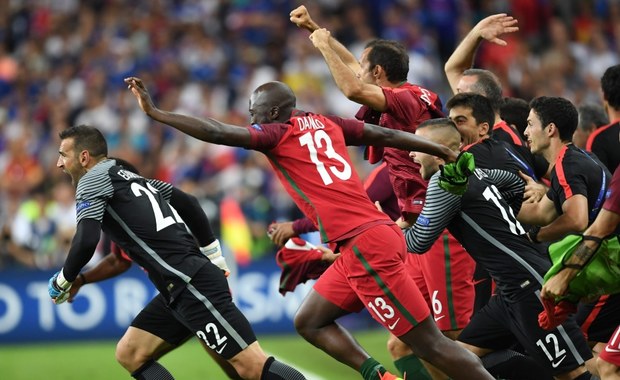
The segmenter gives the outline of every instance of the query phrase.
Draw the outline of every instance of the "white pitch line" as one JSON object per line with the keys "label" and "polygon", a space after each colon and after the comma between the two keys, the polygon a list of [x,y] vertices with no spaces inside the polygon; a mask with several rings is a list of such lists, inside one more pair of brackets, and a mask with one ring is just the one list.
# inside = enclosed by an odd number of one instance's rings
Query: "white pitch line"
{"label": "white pitch line", "polygon": [[283,360],[279,357],[273,354],[266,351],[267,352],[265,352],[268,357],[272,356],[277,359],[277,360],[290,366],[296,369],[302,373],[306,378],[308,380],[327,380],[329,379],[323,377],[304,368],[296,364],[294,365],[288,362]]}

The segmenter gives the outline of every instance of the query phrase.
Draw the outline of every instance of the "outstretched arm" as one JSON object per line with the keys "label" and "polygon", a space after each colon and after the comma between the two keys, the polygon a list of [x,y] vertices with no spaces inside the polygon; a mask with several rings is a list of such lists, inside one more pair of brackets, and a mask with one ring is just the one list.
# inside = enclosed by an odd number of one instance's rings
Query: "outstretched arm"
{"label": "outstretched arm", "polygon": [[159,122],[169,125],[178,130],[200,140],[217,144],[241,147],[248,147],[251,140],[250,134],[247,129],[237,126],[224,123],[211,118],[201,119],[193,117],[160,110],[153,104],[152,100],[141,79],[134,77],[129,77],[124,81],[137,99],[140,107],[149,117]]}
{"label": "outstretched arm", "polygon": [[[290,12],[290,21],[299,27],[307,30],[311,33],[321,28],[310,16],[307,8],[303,5],[302,5]],[[329,39],[329,45],[344,64],[348,67],[355,73],[359,72],[360,70],[359,62],[351,52],[347,48],[334,38],[330,36]]]}
{"label": "outstretched arm", "polygon": [[[614,212],[602,208],[594,223],[583,232],[584,239],[565,263],[566,267],[548,280],[543,286],[541,293],[541,297],[553,299],[566,293],[570,282],[576,277],[580,270],[592,257],[598,248],[601,242],[596,239],[602,239],[613,233],[613,232],[620,222],[620,215]],[[590,239],[584,237],[591,237]]]}
{"label": "outstretched arm", "polygon": [[320,51],[324,58],[336,83],[339,88],[347,98],[355,102],[366,105],[377,111],[385,111],[387,103],[382,88],[376,85],[365,83],[357,74],[361,71],[355,71],[345,63],[332,47],[329,41],[334,39],[330,37],[330,32],[325,29],[317,29],[309,37],[316,48]]}
{"label": "outstretched arm", "polygon": [[364,123],[362,135],[358,142],[363,145],[386,146],[401,149],[407,151],[418,151],[433,155],[443,159],[448,163],[455,161],[458,153],[445,146],[432,141],[420,136],[407,132],[385,128],[372,124]]}
{"label": "outstretched arm", "polygon": [[444,67],[445,72],[453,93],[458,93],[458,84],[465,71],[473,66],[476,50],[483,40],[486,40],[504,47],[507,43],[499,37],[503,34],[512,33],[518,31],[517,20],[512,17],[505,14],[496,14],[487,17],[479,22],[466,36],[463,40],[457,47],[446,63]]}

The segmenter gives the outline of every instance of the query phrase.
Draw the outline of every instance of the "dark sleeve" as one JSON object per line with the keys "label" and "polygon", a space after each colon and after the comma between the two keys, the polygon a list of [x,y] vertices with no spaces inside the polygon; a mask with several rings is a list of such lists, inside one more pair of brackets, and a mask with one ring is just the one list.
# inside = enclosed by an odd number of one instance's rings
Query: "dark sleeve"
{"label": "dark sleeve", "polygon": [[196,239],[201,247],[203,247],[211,243],[216,239],[212,229],[208,218],[197,199],[197,198],[178,189],[173,187],[172,190],[170,201],[171,206],[176,210],[183,220],[192,234]]}
{"label": "dark sleeve", "polygon": [[327,116],[324,116],[341,127],[347,145],[353,145],[357,146],[362,145],[361,139],[363,135],[364,122],[356,119],[346,119],[331,115]]}
{"label": "dark sleeve", "polygon": [[483,169],[492,180],[500,192],[501,195],[516,213],[518,213],[523,202],[523,196],[525,188],[525,181],[519,176],[513,173],[503,170],[497,169],[489,170]]}
{"label": "dark sleeve", "polygon": [[246,127],[250,133],[251,139],[248,148],[260,151],[267,151],[276,147],[282,139],[284,135],[288,132],[291,125],[278,123],[274,123],[270,124],[254,124]]}
{"label": "dark sleeve", "polygon": [[305,233],[317,231],[316,227],[309,218],[305,217],[301,218],[294,221],[292,226],[293,230],[297,235]]}
{"label": "dark sleeve", "polygon": [[101,235],[101,226],[100,222],[94,219],[87,218],[81,220],[77,225],[76,232],[72,241],[70,249],[63,268],[63,274],[68,281],[73,282],[81,270],[91,259],[95,251]]}

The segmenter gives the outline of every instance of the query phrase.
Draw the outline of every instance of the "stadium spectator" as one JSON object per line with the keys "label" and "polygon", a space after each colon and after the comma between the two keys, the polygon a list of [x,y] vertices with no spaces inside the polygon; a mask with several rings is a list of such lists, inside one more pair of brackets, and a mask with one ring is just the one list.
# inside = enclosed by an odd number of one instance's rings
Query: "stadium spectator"
{"label": "stadium spectator", "polygon": [[578,107],[579,121],[574,134],[573,133],[572,141],[575,146],[581,149],[586,149],[586,144],[590,136],[596,129],[609,123],[609,120],[604,108],[599,105],[593,104],[585,104]]}
{"label": "stadium spectator", "polygon": [[[356,172],[352,168],[344,142],[359,144],[372,142],[404,149],[422,150],[454,160],[455,152],[443,146],[417,138],[412,134],[356,121],[324,116],[295,110],[295,97],[289,87],[280,82],[270,82],[260,86],[252,93],[250,100],[250,126],[242,128],[210,119],[201,119],[163,111],[155,107],[141,80],[127,77],[126,82],[146,114],[155,120],[167,124],[200,140],[254,149],[263,152],[268,156],[282,183],[301,209],[319,228],[323,242],[336,242],[341,255],[318,280],[300,307],[295,318],[295,327],[304,338],[333,357],[361,373],[364,379],[395,379],[395,375],[390,374],[359,345],[335,320],[340,317],[366,307],[375,320],[409,345],[415,354],[441,369],[455,379],[492,379],[481,365],[451,340],[441,334],[430,317],[428,308],[414,282],[405,272],[403,262],[407,253],[400,229],[384,214],[376,209],[364,191]],[[327,33],[319,28],[311,37],[318,38],[316,33]],[[318,40],[326,42],[326,34]]]}
{"label": "stadium spectator", "polygon": [[599,128],[590,135],[586,144],[586,150],[594,153],[609,170],[613,174],[620,163],[620,65],[616,65],[608,68],[601,78],[601,85],[603,96],[603,101],[604,107],[607,112],[610,124]]}
{"label": "stadium spectator", "polygon": [[[409,67],[409,57],[404,47],[395,40],[372,40],[365,47],[359,60],[328,32],[315,34],[312,42],[322,54],[336,84],[347,98],[362,105],[355,118],[389,128],[413,133],[418,124],[431,118],[443,116],[441,102],[437,94],[418,85],[407,82]],[[414,279],[433,312],[433,317],[444,334],[454,339],[462,328],[468,323],[473,309],[474,293],[472,279],[474,263],[447,232],[433,247],[430,255],[422,256],[408,255],[406,259],[407,270]],[[410,226],[415,221],[424,203],[426,184],[420,177],[418,165],[410,160],[406,151],[372,144],[366,148],[370,164],[382,160],[386,163],[393,192],[396,196],[401,214],[400,226]],[[391,335],[388,342],[388,347],[398,369],[412,377],[418,371],[419,365],[414,368],[404,368],[403,364],[415,363],[411,350],[395,336]],[[312,33],[321,28],[311,17],[304,5],[291,11],[291,21]],[[452,297],[451,289],[460,289],[458,300]],[[394,17],[398,17],[396,7],[390,8]],[[462,271],[455,272],[450,269],[456,266],[462,267]],[[327,35],[327,41],[322,41],[317,38]]]}
{"label": "stadium spectator", "polygon": [[[137,379],[173,379],[172,375],[150,355],[157,351],[134,344],[138,341],[165,347],[165,338],[178,339],[172,332],[186,335],[189,329],[232,365],[243,379],[306,379],[303,375],[293,368],[266,355],[261,349],[249,323],[234,304],[223,271],[228,271],[217,240],[208,226],[209,222],[194,198],[164,182],[146,179],[118,165],[116,160],[107,158],[107,143],[101,132],[95,128],[83,125],[62,131],[57,166],[69,175],[76,188],[77,229],[63,268],[49,280],[49,295],[57,305],[64,302],[70,297],[70,289],[85,264],[91,259],[103,229],[134,261],[144,268],[160,293],[146,307],[148,320],[139,321],[158,331],[154,334],[131,326],[125,336],[129,343],[118,348],[133,350],[127,355],[119,355],[120,363]],[[169,324],[161,324],[158,315],[167,316],[166,320],[175,322],[175,329],[171,330]],[[151,335],[158,335],[155,339],[147,340]],[[188,232],[186,224],[193,233]]]}
{"label": "stadium spectator", "polygon": [[518,131],[521,138],[525,139],[524,132],[527,126],[527,117],[529,113],[529,105],[527,101],[521,98],[505,97],[500,109],[500,117],[511,127]]}

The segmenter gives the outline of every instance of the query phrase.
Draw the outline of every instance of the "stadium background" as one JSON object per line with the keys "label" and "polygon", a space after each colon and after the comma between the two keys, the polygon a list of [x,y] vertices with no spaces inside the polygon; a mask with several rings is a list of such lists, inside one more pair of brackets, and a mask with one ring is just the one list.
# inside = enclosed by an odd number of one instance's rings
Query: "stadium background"
{"label": "stadium background", "polygon": [[[283,80],[296,91],[299,108],[351,117],[358,108],[339,93],[321,57],[303,32],[289,22],[287,13],[302,2],[287,0],[168,0],[146,1],[112,0],[1,0],[0,4],[0,302],[0,349],[16,354],[19,343],[116,338],[122,333],[137,303],[153,289],[137,268],[127,277],[91,287],[90,296],[64,309],[51,307],[45,289],[47,278],[62,264],[74,227],[73,191],[66,175],[56,168],[58,142],[57,133],[68,126],[85,123],[101,128],[109,141],[110,155],[124,158],[135,164],[145,176],[166,180],[198,196],[226,246],[226,254],[240,265],[231,282],[243,309],[261,334],[292,331],[291,318],[305,288],[283,299],[277,292],[278,271],[273,261],[275,249],[264,232],[273,220],[291,220],[300,214],[274,178],[264,158],[255,152],[201,143],[145,118],[121,79],[132,74],[143,78],[160,108],[200,116],[208,116],[241,126],[247,122],[247,97],[257,85],[270,80]],[[507,48],[485,43],[478,52],[476,66],[493,70],[503,82],[505,95],[529,99],[542,94],[567,97],[576,105],[600,102],[599,78],[607,67],[619,63],[620,29],[620,2],[613,0],[319,0],[305,2],[312,16],[358,56],[367,40],[376,37],[400,40],[410,52],[410,81],[436,91],[445,104],[450,95],[442,66],[457,44],[478,20],[492,13],[505,12],[519,19],[520,32],[506,37]],[[360,148],[350,149],[362,178],[372,167],[361,159]],[[374,326],[364,315],[346,322],[362,330]],[[142,293],[118,294],[133,279]],[[107,343],[106,360],[114,367],[112,342]],[[313,352],[317,350],[300,341],[301,347]],[[9,366],[1,354],[0,367]]]}

